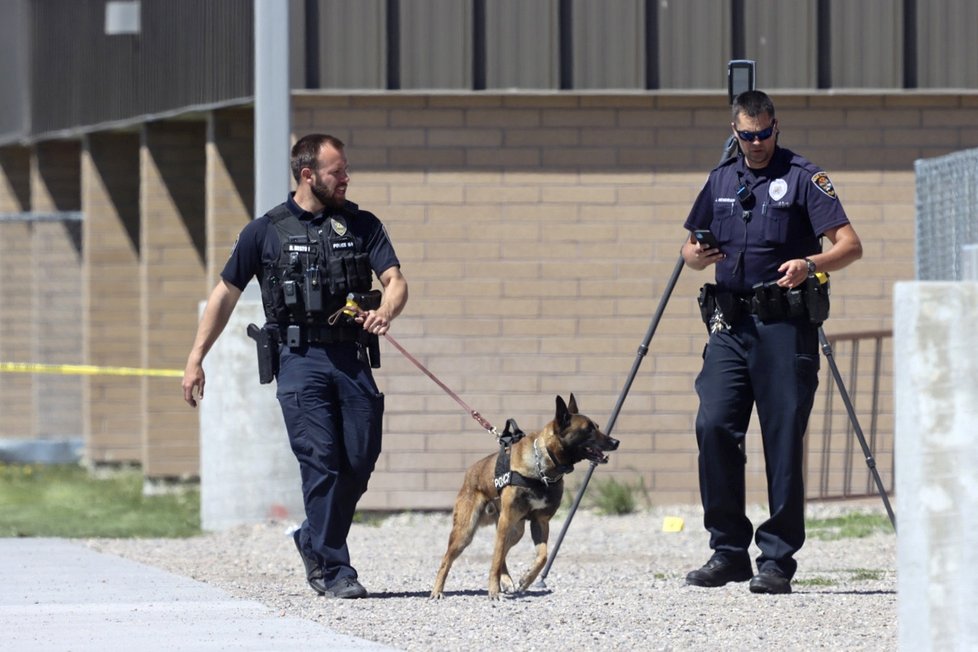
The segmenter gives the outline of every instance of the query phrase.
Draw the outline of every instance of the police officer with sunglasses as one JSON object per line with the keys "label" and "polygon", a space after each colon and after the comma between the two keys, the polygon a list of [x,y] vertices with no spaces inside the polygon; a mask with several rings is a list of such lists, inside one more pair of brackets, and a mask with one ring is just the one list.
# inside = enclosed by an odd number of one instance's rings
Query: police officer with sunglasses
{"label": "police officer with sunglasses", "polygon": [[[794,303],[804,306],[802,291],[811,287],[817,293],[825,273],[842,269],[862,256],[862,247],[827,174],[808,160],[778,145],[779,126],[772,100],[762,91],[750,90],[736,96],[732,106],[732,129],[740,150],[712,171],[683,225],[691,232],[682,252],[686,265],[699,271],[714,265],[716,283],[705,285],[699,301],[710,335],[695,385],[700,401],[696,422],[700,491],[712,555],[704,566],[687,574],[688,585],[714,587],[747,580],[753,593],[789,593],[797,565],[794,557],[805,541],[803,466],[803,439],[818,382],[819,359],[818,336],[819,317],[789,308],[791,297],[802,297]],[[745,435],[755,406],[762,436],[769,496],[769,518],[755,528],[745,513]],[[752,535],[760,551],[754,572],[748,552]],[[822,236],[831,244],[823,249]]]}

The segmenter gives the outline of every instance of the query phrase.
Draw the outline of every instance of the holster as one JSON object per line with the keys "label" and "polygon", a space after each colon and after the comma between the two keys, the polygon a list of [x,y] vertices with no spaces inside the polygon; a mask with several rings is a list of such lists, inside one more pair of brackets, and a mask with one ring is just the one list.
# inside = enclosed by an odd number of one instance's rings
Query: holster
{"label": "holster", "polygon": [[830,285],[827,273],[819,275],[809,275],[804,284],[805,290],[805,302],[810,321],[815,324],[820,324],[826,320],[829,316],[830,304],[829,298],[830,290]]}
{"label": "holster", "polygon": [[363,293],[349,293],[348,300],[351,299],[364,311],[375,310],[380,307],[382,299],[382,294],[380,290],[373,290]]}
{"label": "holster", "polygon": [[260,328],[252,323],[247,326],[247,335],[256,342],[259,377],[260,384],[268,384],[273,380],[278,371],[279,363],[279,342],[278,331],[266,328]]}
{"label": "holster", "polygon": [[730,325],[739,320],[748,310],[748,305],[746,305],[742,296],[726,291],[718,291],[716,285],[707,283],[701,288],[698,300],[700,308],[701,318],[706,326],[708,331],[712,333],[716,324]]}
{"label": "holster", "polygon": [[[379,342],[379,337],[375,334],[369,334],[364,332],[360,339],[360,343],[367,357],[367,360],[371,368],[380,368],[381,364],[381,360]],[[349,293],[348,297],[348,301],[353,300],[362,311],[375,310],[380,307],[382,300],[382,294],[380,290],[372,290],[365,293]]]}
{"label": "holster", "polygon": [[715,284],[707,283],[702,286],[697,299],[699,305],[702,322],[708,327],[716,309],[716,297],[717,293]]}
{"label": "holster", "polygon": [[371,368],[381,368],[381,362],[379,340],[379,336],[376,334],[364,332],[359,342],[360,352],[366,355],[366,361]]}

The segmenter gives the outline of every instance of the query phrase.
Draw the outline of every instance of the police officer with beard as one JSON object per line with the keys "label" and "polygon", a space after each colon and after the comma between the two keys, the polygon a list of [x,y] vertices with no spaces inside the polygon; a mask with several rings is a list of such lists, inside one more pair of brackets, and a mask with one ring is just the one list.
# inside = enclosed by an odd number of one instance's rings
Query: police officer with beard
{"label": "police officer with beard", "polygon": [[[293,537],[304,564],[308,583],[317,593],[338,598],[361,598],[368,595],[351,564],[346,541],[359,497],[364,493],[381,449],[383,398],[374,381],[370,365],[379,366],[376,342],[406,305],[409,290],[392,245],[380,219],[345,198],[350,177],[343,143],[332,135],[314,134],[301,138],[291,150],[291,170],[298,187],[285,202],[247,225],[241,232],[220,279],[208,299],[185,370],[182,386],[185,400],[194,408],[204,395],[203,359],[223,330],[243,290],[254,276],[259,279],[266,318],[264,333],[277,356],[277,393],[293,451],[299,463],[306,519]],[[350,294],[358,299],[361,311],[342,311]],[[371,291],[374,273],[379,279],[384,292]]]}
{"label": "police officer with beard", "polygon": [[[713,555],[704,566],[687,574],[686,583],[707,588],[750,579],[749,590],[755,593],[789,593],[797,564],[793,558],[805,540],[803,466],[803,439],[819,378],[818,324],[827,316],[827,289],[818,273],[839,270],[861,257],[862,245],[843,209],[828,175],[808,160],[776,144],[779,128],[773,103],[764,92],[753,90],[739,94],[732,106],[732,130],[739,143],[739,153],[712,170],[684,225],[691,232],[682,252],[685,264],[698,271],[715,264],[715,284],[705,285],[699,302],[710,333],[695,386],[701,402],[696,419],[700,492]],[[742,445],[755,404],[763,441],[770,515],[756,530],[745,514],[745,458]],[[753,533],[760,552],[755,575],[747,552]],[[711,230],[716,246],[700,243],[696,231]],[[832,244],[822,251],[821,236]]]}

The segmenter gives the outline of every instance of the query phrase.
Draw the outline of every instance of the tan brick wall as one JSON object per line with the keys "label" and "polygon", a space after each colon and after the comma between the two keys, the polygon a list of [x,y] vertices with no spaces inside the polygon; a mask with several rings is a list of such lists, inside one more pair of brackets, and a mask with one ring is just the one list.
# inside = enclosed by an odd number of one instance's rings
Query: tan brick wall
{"label": "tan brick wall", "polygon": [[237,109],[214,112],[210,117],[207,147],[207,262],[207,285],[210,289],[218,280],[238,233],[254,216],[254,123],[252,110]]}
{"label": "tan brick wall", "polygon": [[[140,233],[139,188],[140,137],[138,133],[104,133],[87,137],[82,155],[82,204],[85,215],[84,243],[85,271],[85,351],[87,364],[117,367],[140,367],[142,334],[134,325],[139,323],[140,305]],[[85,398],[85,437],[87,459],[94,463],[142,462],[141,436],[144,407],[138,378],[127,376],[98,375],[84,378]]]}
{"label": "tan brick wall", "polygon": [[[33,318],[32,347],[32,361],[50,364],[77,364],[82,362],[82,264],[81,237],[82,225],[80,221],[43,221],[32,224],[31,259],[33,273],[31,298]],[[39,212],[79,211],[81,207],[80,192],[80,147],[78,141],[52,141],[39,144],[34,148],[31,165],[31,210]],[[34,432],[37,437],[48,438],[81,437],[83,432],[82,416],[82,383],[78,376],[54,374],[36,374],[33,381],[35,407]]]}
{"label": "tan brick wall", "polygon": [[[197,325],[198,303],[206,296],[205,227],[206,123],[188,122],[153,122],[144,126],[141,156],[141,188],[140,195],[141,233],[142,363],[147,368],[182,369]],[[199,474],[198,415],[180,400],[179,379],[147,377],[142,379],[143,401],[146,407],[143,425],[143,470],[149,477],[194,476]]]}
{"label": "tan brick wall", "polygon": [[[607,423],[678,258],[686,214],[729,134],[725,97],[718,95],[616,96],[435,96],[297,97],[294,104],[294,135],[323,130],[346,140],[353,175],[350,197],[385,220],[411,287],[411,300],[391,334],[475,409],[500,428],[509,416],[533,430],[552,417],[554,395],[575,392],[582,409],[601,423]],[[827,333],[890,327],[892,283],[914,277],[914,159],[978,146],[974,97],[951,95],[835,95],[776,96],[782,143],[826,167],[865,246],[864,260],[833,276],[833,315]],[[705,339],[693,297],[710,275],[684,269],[614,428],[623,448],[594,476],[643,481],[654,503],[698,502],[693,424],[697,404],[693,384]],[[459,406],[390,346],[383,342],[384,366],[376,375],[387,396],[384,450],[363,508],[448,507],[453,499],[465,465],[494,450],[495,442]],[[751,500],[764,501],[763,465],[758,433],[752,432],[748,448]],[[580,481],[583,471],[568,477],[571,484]]]}
{"label": "tan brick wall", "polygon": [[[468,403],[500,428],[510,416],[530,431],[552,418],[554,395],[575,392],[582,409],[603,424],[609,418],[678,258],[684,217],[728,135],[725,96],[717,95],[437,95],[299,96],[294,99],[294,132],[328,131],[347,141],[353,178],[350,197],[385,220],[411,287],[411,301],[391,334]],[[827,333],[890,328],[892,283],[914,277],[914,160],[978,146],[978,100],[975,95],[929,94],[776,96],[784,144],[827,168],[865,245],[865,259],[833,276],[833,310]],[[221,111],[202,122],[163,122],[144,125],[139,161],[139,272],[139,363],[147,367],[182,369],[196,327],[198,304],[211,288],[240,226],[269,207],[251,207],[251,117],[247,111]],[[641,481],[654,503],[698,502],[693,424],[697,403],[693,387],[705,338],[693,297],[710,274],[683,270],[614,428],[623,448],[594,477]],[[384,450],[362,508],[446,508],[451,504],[465,465],[494,450],[496,441],[386,341],[378,381],[387,396]],[[176,379],[142,379],[137,385],[145,411],[138,425],[144,471],[152,477],[198,474],[197,416],[181,402]],[[34,305],[16,290],[17,274],[36,266],[19,244],[36,236],[26,223],[0,223],[0,352],[28,362],[35,350],[22,321]],[[124,244],[118,201],[95,166],[94,148],[110,145],[92,138],[86,157],[86,209],[91,222],[87,301],[93,302],[98,257]],[[0,152],[0,203],[24,211],[23,151],[7,147]],[[2,376],[0,435],[11,437],[9,423],[25,420],[15,378]],[[877,442],[881,470],[892,464],[892,400],[885,381]],[[756,431],[748,435],[748,470],[752,501],[763,501],[763,465]],[[90,428],[97,413],[119,398],[90,392]],[[836,396],[832,429],[846,431],[846,416]],[[89,336],[85,361],[97,363],[101,343]],[[104,451],[126,448],[125,425],[118,424],[119,441],[106,443]],[[811,436],[809,464],[822,454],[818,437]],[[861,393],[867,385],[865,363],[856,374]],[[572,486],[584,476],[584,469],[568,477]],[[852,355],[841,344],[838,359]],[[105,292],[128,292],[113,284]]]}
{"label": "tan brick wall", "polygon": [[[0,362],[31,362],[31,334],[32,322],[31,303],[32,271],[30,242],[32,233],[31,224],[24,222],[0,221]],[[33,377],[19,373],[0,373],[0,438],[28,438],[34,436],[33,422],[34,408]],[[18,213],[30,210],[30,149],[23,147],[0,147],[0,212]]]}

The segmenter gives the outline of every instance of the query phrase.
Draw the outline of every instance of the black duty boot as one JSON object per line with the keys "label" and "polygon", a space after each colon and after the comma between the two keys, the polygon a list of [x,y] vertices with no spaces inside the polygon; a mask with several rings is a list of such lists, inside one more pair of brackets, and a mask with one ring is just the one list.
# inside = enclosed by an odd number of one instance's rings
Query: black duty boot
{"label": "black duty boot", "polygon": [[300,530],[295,530],[293,537],[296,547],[304,564],[308,585],[320,595],[325,594],[327,590],[324,581],[322,568],[316,560],[306,555],[303,551],[300,544]]}
{"label": "black duty boot", "polygon": [[749,590],[753,593],[778,594],[788,594],[792,592],[791,588],[790,581],[779,569],[773,568],[765,568],[752,578],[749,585]]}
{"label": "black duty boot", "polygon": [[752,573],[750,562],[735,562],[715,554],[704,566],[688,573],[686,579],[686,585],[705,587],[719,587],[731,582],[742,582],[751,579]]}
{"label": "black duty boot", "polygon": [[344,577],[335,582],[326,589],[326,596],[329,597],[344,599],[352,599],[365,598],[368,594],[365,588],[354,578]]}

